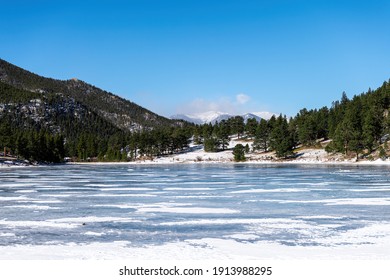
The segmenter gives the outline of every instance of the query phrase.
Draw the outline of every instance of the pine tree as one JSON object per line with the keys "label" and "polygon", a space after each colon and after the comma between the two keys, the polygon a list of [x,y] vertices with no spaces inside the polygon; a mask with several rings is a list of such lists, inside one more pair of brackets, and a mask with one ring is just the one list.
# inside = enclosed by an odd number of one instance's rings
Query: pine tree
{"label": "pine tree", "polygon": [[26,159],[30,159],[31,156],[28,147],[28,140],[24,133],[20,133],[17,137],[16,146],[16,150],[17,154],[21,156]]}
{"label": "pine tree", "polygon": [[357,96],[353,101],[349,102],[346,110],[344,118],[338,126],[336,130],[334,139],[335,145],[336,150],[343,151],[346,155],[350,151],[355,151],[357,159],[363,148],[363,142],[361,122],[361,101]]}
{"label": "pine tree", "polygon": [[213,137],[209,137],[211,138],[206,138],[204,141],[204,150],[207,152],[217,152],[219,148],[220,144],[217,138]]}
{"label": "pine tree", "polygon": [[260,122],[257,127],[256,132],[256,133],[253,145],[253,150],[256,150],[267,151],[269,146],[270,136],[270,128],[268,123],[266,119],[261,119]]}
{"label": "pine tree", "polygon": [[378,125],[375,121],[375,117],[372,111],[373,110],[368,110],[364,118],[363,123],[362,132],[363,130],[363,144],[365,148],[367,148],[370,154],[373,150],[376,141],[376,134],[377,136],[376,130],[378,129]]}
{"label": "pine tree", "polygon": [[245,155],[245,148],[242,144],[238,144],[233,148],[234,161],[239,162],[244,161],[246,160]]}
{"label": "pine tree", "polygon": [[298,126],[297,133],[298,139],[301,144],[306,146],[310,146],[314,144],[317,138],[316,124],[313,111],[307,111],[306,109],[302,109],[298,115],[296,119],[297,125]]}
{"label": "pine tree", "polygon": [[222,151],[223,149],[224,151],[229,143],[230,137],[229,139],[230,131],[230,127],[227,122],[223,120],[219,125],[217,123],[215,126],[216,129],[215,134],[216,138],[217,136],[218,141],[222,147]]}
{"label": "pine tree", "polygon": [[257,120],[255,118],[251,118],[249,119],[248,119],[246,124],[245,126],[245,130],[248,136],[251,138],[255,137],[258,124]]}
{"label": "pine tree", "polygon": [[315,121],[317,130],[317,134],[316,138],[318,139],[322,138],[327,139],[329,136],[329,128],[328,130],[329,124],[328,125],[329,120],[329,110],[326,106],[324,107],[323,107],[315,113],[314,120]]}
{"label": "pine tree", "polygon": [[54,147],[55,158],[56,162],[61,162],[64,160],[65,154],[64,143],[64,139],[62,135],[56,135],[54,138]]}
{"label": "pine tree", "polygon": [[77,146],[77,155],[79,160],[86,160],[87,156],[86,155],[86,141],[85,136],[86,135],[82,134],[78,141]]}
{"label": "pine tree", "polygon": [[229,119],[228,121],[231,129],[231,133],[233,134],[237,134],[237,138],[240,139],[240,134],[241,136],[244,132],[245,127],[244,122],[244,121],[243,117],[239,116],[235,116],[235,117]]}
{"label": "pine tree", "polygon": [[287,120],[285,116],[280,115],[276,120],[270,136],[270,145],[273,150],[275,150],[276,156],[279,157],[285,158],[293,154],[293,145],[294,145],[290,134],[288,128],[288,124]]}
{"label": "pine tree", "polygon": [[203,139],[210,138],[212,134],[213,130],[213,126],[210,124],[204,124],[203,126],[202,133]]}
{"label": "pine tree", "polygon": [[1,120],[0,125],[0,146],[1,148],[6,147],[10,147],[12,142],[11,139],[10,135],[12,135],[11,130],[12,132],[12,129],[10,125],[8,120]]}
{"label": "pine tree", "polygon": [[202,139],[201,135],[202,135],[200,126],[198,125],[196,125],[194,129],[193,137],[194,143],[194,144],[198,145],[202,144]]}

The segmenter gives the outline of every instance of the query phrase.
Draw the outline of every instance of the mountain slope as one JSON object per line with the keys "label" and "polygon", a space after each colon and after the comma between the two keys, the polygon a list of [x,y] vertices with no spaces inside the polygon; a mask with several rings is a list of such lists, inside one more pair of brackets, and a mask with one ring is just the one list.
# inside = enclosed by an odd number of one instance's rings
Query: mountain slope
{"label": "mountain slope", "polygon": [[123,135],[122,131],[111,123],[72,98],[67,97],[60,93],[54,93],[32,92],[13,87],[0,81],[0,147],[7,149],[9,153],[18,155],[26,159],[30,159],[41,162],[62,162],[65,155],[75,156],[81,152],[87,151],[96,155],[97,151],[106,151],[108,146],[108,142],[111,137],[117,137]]}
{"label": "mountain slope", "polygon": [[118,96],[76,79],[65,80],[58,80],[37,75],[0,59],[0,81],[14,87],[32,92],[51,94],[61,94],[65,98],[72,98],[80,104],[87,107],[90,111],[95,113],[122,130],[131,131],[138,131],[144,129],[151,129],[163,126],[175,126],[180,125],[180,123],[160,116],[136,104]]}
{"label": "mountain slope", "polygon": [[77,137],[76,132],[80,130],[85,132],[104,133],[105,130],[107,136],[120,131],[120,129],[96,114],[85,106],[71,98],[66,97],[62,94],[32,92],[16,88],[0,81],[0,118],[9,118],[12,124],[16,127],[18,126],[27,129],[43,129],[53,133],[59,133],[64,135]]}

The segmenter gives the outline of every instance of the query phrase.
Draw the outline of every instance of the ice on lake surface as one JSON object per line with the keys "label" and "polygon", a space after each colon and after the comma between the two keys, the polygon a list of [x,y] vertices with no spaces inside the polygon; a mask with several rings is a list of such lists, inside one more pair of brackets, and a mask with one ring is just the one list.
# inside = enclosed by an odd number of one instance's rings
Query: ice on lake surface
{"label": "ice on lake surface", "polygon": [[[101,258],[130,257],[158,258],[173,257],[203,258],[208,257],[235,258],[287,257],[330,257],[335,252],[342,252],[341,256],[367,258],[390,258],[389,242],[390,238],[390,171],[388,167],[315,166],[283,165],[215,165],[189,165],[139,166],[113,165],[51,166],[15,169],[2,169],[0,175],[0,252],[4,259],[27,258],[92,258],[97,256],[81,252],[80,248],[99,251]],[[115,247],[117,256],[107,252]]]}

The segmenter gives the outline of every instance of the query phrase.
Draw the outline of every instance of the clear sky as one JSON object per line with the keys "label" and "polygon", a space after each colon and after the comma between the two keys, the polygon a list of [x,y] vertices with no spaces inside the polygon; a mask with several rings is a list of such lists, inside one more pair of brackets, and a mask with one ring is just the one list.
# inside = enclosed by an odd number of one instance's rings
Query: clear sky
{"label": "clear sky", "polygon": [[339,99],[343,90],[351,97],[370,88],[376,88],[390,78],[390,1],[377,0],[373,1],[315,0],[308,1],[248,0],[166,0],[90,1],[0,0],[0,58],[41,75],[61,79],[77,78],[114,93],[167,117],[177,113],[197,113],[210,110],[218,110],[230,113],[239,113],[265,111],[294,115],[302,108],[319,108]]}

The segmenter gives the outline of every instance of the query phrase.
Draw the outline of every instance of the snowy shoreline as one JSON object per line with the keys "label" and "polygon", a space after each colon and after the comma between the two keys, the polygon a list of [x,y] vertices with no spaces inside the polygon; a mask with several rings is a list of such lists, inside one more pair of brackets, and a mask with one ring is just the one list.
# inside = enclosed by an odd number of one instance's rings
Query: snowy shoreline
{"label": "snowy shoreline", "polygon": [[[186,159],[177,159],[173,157],[163,157],[152,160],[141,160],[126,162],[67,162],[63,164],[55,164],[58,165],[131,165],[173,165],[188,164],[203,165],[226,164],[241,164],[245,165],[249,164],[258,165],[298,165],[337,166],[337,165],[344,166],[390,166],[390,160],[385,161],[381,160],[369,161],[363,160],[359,161],[337,160],[333,161],[301,160],[302,159],[290,160],[249,160],[242,162],[236,162],[231,159],[213,160],[215,159],[201,161]],[[0,168],[15,168],[32,167],[53,166],[51,165],[42,164],[34,165],[18,165],[6,163],[0,163]]]}
{"label": "snowy shoreline", "polygon": [[246,165],[250,164],[257,165],[302,165],[335,166],[339,165],[344,166],[390,166],[390,161],[361,161],[357,162],[347,161],[325,161],[327,162],[314,161],[252,161],[239,162],[229,161],[206,161],[202,162],[190,161],[183,161],[169,162],[155,161],[152,160],[148,161],[144,161],[122,162],[69,162],[64,165],[174,165],[187,164],[204,165],[227,164],[241,164]]}
{"label": "snowy shoreline", "polygon": [[230,239],[224,239],[210,238],[189,240],[158,245],[154,245],[135,247],[131,246],[131,242],[127,241],[119,241],[107,243],[98,242],[86,244],[78,244],[74,243],[58,245],[21,245],[0,247],[0,260],[87,260],[116,260],[120,259],[137,260],[226,260],[338,260],[390,260],[390,254],[389,238],[388,237],[375,244],[366,244],[358,245],[354,244],[342,246],[291,246],[283,245],[271,242],[240,242]]}
{"label": "snowy shoreline", "polygon": [[[236,139],[231,139],[225,151],[213,152],[205,152],[203,145],[195,145],[191,143],[188,149],[182,152],[173,154],[156,157],[152,159],[138,159],[134,161],[124,162],[103,162],[94,161],[82,162],[67,162],[64,164],[75,165],[146,165],[189,164],[248,164],[271,165],[334,165],[365,166],[390,166],[390,159],[383,160],[379,159],[373,160],[361,159],[357,162],[355,158],[347,158],[341,154],[328,154],[324,148],[300,148],[295,151],[295,157],[287,159],[277,159],[274,152],[250,152],[245,155],[247,160],[243,162],[235,162],[232,150],[238,144],[247,145],[251,145],[253,142]],[[9,160],[0,161],[0,167],[6,167],[10,168],[28,166],[45,166],[45,164],[37,164],[39,165],[28,164],[24,161],[17,160],[13,161]]]}
{"label": "snowy shoreline", "polygon": [[[62,164],[55,164],[58,165],[127,165],[131,166],[138,165],[176,165],[187,164],[204,165],[227,164],[233,165],[234,164],[241,164],[246,165],[250,164],[255,165],[293,165],[334,166],[340,165],[341,166],[390,166],[390,161],[384,161],[380,160],[372,161],[360,161],[356,162],[352,161],[315,161],[293,160],[279,160],[271,161],[248,160],[244,162],[234,162],[233,160],[229,161],[226,160],[220,161],[213,160],[209,161],[195,161],[184,160],[180,161],[166,160],[137,160],[139,161],[125,162],[69,162]],[[42,164],[36,165],[22,165],[24,166],[7,164],[0,163],[0,168],[13,168],[36,167],[53,166],[51,165],[46,165]]]}
{"label": "snowy shoreline", "polygon": [[[159,165],[182,164],[200,164],[204,165],[211,164],[247,164],[270,165],[330,165],[367,166],[390,166],[390,161],[378,159],[374,161],[363,160],[357,161],[355,159],[351,160],[345,160],[340,157],[328,155],[326,151],[322,149],[303,149],[299,151],[299,156],[294,159],[287,159],[285,160],[275,159],[273,153],[251,153],[247,155],[247,160],[243,162],[234,162],[232,150],[227,150],[213,153],[204,151],[203,149],[194,149],[194,150],[178,154],[169,155],[147,160],[138,160],[130,162],[70,162],[66,164],[83,165],[95,164],[98,165]],[[274,159],[264,159],[266,158],[272,158]]]}

